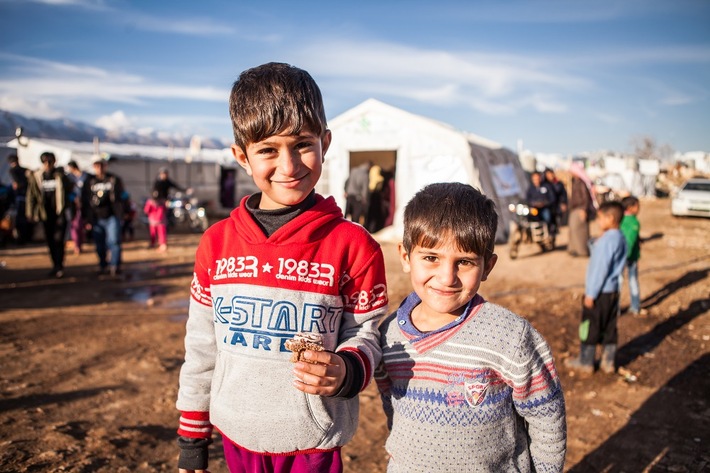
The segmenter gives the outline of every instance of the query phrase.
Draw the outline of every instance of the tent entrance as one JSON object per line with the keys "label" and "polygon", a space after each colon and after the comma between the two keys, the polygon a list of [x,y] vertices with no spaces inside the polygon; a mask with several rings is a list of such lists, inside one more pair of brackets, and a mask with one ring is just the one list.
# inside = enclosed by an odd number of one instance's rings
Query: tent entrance
{"label": "tent entrance", "polygon": [[370,186],[369,201],[362,223],[372,234],[392,224],[395,208],[394,183],[397,155],[397,150],[378,150],[376,151],[350,151],[349,156],[349,170],[369,161],[372,165],[370,175]]}
{"label": "tent entrance", "polygon": [[396,150],[389,151],[350,151],[350,161],[349,168],[351,169],[365,162],[369,161],[378,166],[384,171],[394,172],[397,154]]}

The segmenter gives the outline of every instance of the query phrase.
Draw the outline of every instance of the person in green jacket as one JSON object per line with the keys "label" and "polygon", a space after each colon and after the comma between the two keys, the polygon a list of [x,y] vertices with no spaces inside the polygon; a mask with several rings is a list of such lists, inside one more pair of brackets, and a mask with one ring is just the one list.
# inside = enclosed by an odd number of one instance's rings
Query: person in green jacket
{"label": "person in green jacket", "polygon": [[649,312],[642,308],[640,302],[640,288],[638,276],[638,262],[640,258],[640,224],[637,216],[640,210],[640,204],[639,199],[633,196],[629,196],[622,199],[622,205],[624,208],[624,216],[621,223],[620,228],[626,240],[627,246],[627,260],[626,265],[628,276],[630,299],[629,313],[636,315],[645,315]]}

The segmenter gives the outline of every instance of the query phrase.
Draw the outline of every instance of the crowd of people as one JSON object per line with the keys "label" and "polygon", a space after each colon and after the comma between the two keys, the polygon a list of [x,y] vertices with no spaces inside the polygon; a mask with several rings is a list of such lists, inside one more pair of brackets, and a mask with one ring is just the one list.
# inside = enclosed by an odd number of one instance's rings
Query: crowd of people
{"label": "crowd of people", "polygon": [[[12,242],[20,246],[32,241],[35,224],[41,225],[51,261],[48,277],[61,278],[65,275],[65,250],[69,241],[74,254],[79,255],[84,251],[87,240],[93,242],[98,260],[98,273],[116,277],[121,273],[122,257],[122,242],[132,240],[135,235],[134,223],[137,212],[136,204],[124,187],[122,179],[108,170],[108,160],[96,159],[93,163],[91,173],[80,168],[76,161],[69,161],[65,168],[57,165],[56,156],[50,152],[40,154],[41,168],[32,171],[21,166],[15,154],[8,156],[9,171],[11,182],[10,186],[0,186],[4,190],[0,196],[0,213],[3,223],[1,244]],[[159,251],[167,250],[167,235],[168,217],[166,204],[170,190],[187,191],[169,178],[167,168],[161,168],[154,182],[151,196],[143,209],[148,217],[151,238],[150,247],[157,245]]]}
{"label": "crowd of people", "polygon": [[[606,373],[613,373],[616,369],[615,361],[618,335],[617,330],[617,319],[621,312],[620,294],[625,272],[628,279],[630,299],[629,313],[637,315],[647,315],[647,310],[641,307],[638,273],[638,263],[640,256],[640,224],[637,216],[640,209],[640,200],[633,196],[628,196],[619,201],[605,201],[600,204],[591,180],[586,173],[582,163],[574,161],[569,169],[571,179],[569,196],[564,186],[556,177],[554,171],[548,168],[543,172],[532,172],[526,196],[527,204],[531,207],[536,208],[552,233],[556,233],[561,222],[566,219],[569,226],[568,254],[575,257],[589,257],[585,281],[585,294],[582,307],[580,329],[580,352],[577,357],[565,360],[566,366],[586,374],[593,373],[597,363],[596,356],[597,346],[602,346],[598,367]],[[595,220],[602,235],[596,239],[590,239],[590,224]]]}

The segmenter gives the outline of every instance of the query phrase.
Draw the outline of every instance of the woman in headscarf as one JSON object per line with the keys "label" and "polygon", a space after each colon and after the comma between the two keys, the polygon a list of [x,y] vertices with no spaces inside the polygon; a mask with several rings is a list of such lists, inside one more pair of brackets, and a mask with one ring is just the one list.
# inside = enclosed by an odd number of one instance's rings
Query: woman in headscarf
{"label": "woman in headscarf", "polygon": [[589,250],[588,243],[590,234],[589,227],[589,221],[593,219],[595,211],[598,205],[594,193],[593,184],[584,169],[583,163],[576,161],[570,165],[570,172],[572,176],[571,190],[568,202],[569,214],[568,227],[569,225],[569,235],[568,252],[573,256],[589,256]]}

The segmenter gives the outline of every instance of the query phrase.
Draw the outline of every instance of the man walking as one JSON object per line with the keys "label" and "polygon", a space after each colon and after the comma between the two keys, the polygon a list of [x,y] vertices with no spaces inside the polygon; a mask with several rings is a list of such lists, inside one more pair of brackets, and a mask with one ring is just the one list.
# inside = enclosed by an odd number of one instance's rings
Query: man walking
{"label": "man walking", "polygon": [[[82,208],[86,211],[85,218],[87,231],[91,229],[99,261],[99,274],[104,274],[108,271],[113,276],[120,274],[121,258],[121,226],[124,206],[122,200],[124,190],[122,180],[117,176],[106,171],[107,163],[104,159],[99,159],[92,164],[95,175],[89,177],[83,187],[82,197],[83,203]],[[110,252],[110,260],[107,256]]]}

